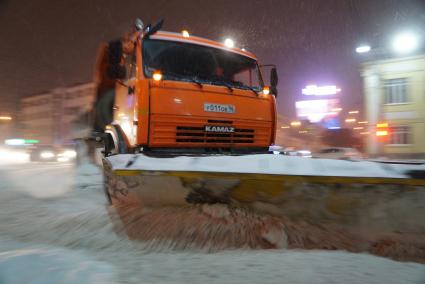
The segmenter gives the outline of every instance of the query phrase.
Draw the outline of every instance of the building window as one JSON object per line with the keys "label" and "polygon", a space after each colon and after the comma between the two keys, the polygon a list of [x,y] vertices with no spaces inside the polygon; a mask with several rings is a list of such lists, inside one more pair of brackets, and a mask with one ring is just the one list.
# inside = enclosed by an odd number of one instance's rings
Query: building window
{"label": "building window", "polygon": [[386,80],[384,81],[385,99],[385,104],[392,104],[407,103],[408,101],[407,87],[408,81],[406,78],[401,78],[397,79],[392,79]]}
{"label": "building window", "polygon": [[410,144],[410,130],[408,126],[394,126],[390,128],[390,131],[389,144],[396,145],[401,145]]}

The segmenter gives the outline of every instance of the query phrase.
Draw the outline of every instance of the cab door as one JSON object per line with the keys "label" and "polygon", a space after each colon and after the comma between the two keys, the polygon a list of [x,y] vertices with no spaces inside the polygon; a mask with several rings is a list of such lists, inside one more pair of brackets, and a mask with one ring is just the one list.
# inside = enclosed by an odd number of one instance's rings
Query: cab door
{"label": "cab door", "polygon": [[126,71],[126,77],[122,80],[118,80],[116,84],[115,91],[116,91],[114,105],[114,124],[119,125],[126,136],[130,146],[136,146],[137,118],[135,114],[136,104],[135,90],[136,77],[135,79],[136,63],[136,58],[135,53],[128,56],[124,59],[125,63]]}

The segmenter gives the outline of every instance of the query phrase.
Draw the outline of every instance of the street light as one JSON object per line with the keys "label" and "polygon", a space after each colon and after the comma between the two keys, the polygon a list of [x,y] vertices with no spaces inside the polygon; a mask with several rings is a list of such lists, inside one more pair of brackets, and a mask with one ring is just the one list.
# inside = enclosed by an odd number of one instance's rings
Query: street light
{"label": "street light", "polygon": [[8,116],[0,116],[0,120],[12,120],[12,117]]}
{"label": "street light", "polygon": [[371,50],[371,46],[367,45],[361,45],[357,47],[356,50],[357,53],[366,53],[370,51]]}
{"label": "street light", "polygon": [[417,36],[411,33],[402,33],[404,34],[400,34],[394,38],[393,44],[393,48],[395,52],[406,54],[404,53],[409,53],[417,49],[418,45],[418,40]]}
{"label": "street light", "polygon": [[344,122],[351,123],[356,122],[356,119],[354,118],[348,118],[344,120],[346,121]]}

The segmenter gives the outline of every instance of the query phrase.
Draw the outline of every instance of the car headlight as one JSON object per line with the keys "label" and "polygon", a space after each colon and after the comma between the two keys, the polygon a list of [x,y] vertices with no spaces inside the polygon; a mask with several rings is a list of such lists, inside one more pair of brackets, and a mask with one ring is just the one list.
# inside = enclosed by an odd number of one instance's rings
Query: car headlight
{"label": "car headlight", "polygon": [[71,158],[75,158],[77,154],[76,151],[72,150],[67,150],[62,153],[63,155],[63,157]]}
{"label": "car headlight", "polygon": [[70,159],[66,157],[58,157],[57,160],[59,162],[68,162]]}
{"label": "car headlight", "polygon": [[44,151],[40,153],[40,157],[44,159],[47,159],[55,157],[54,153],[49,151]]}

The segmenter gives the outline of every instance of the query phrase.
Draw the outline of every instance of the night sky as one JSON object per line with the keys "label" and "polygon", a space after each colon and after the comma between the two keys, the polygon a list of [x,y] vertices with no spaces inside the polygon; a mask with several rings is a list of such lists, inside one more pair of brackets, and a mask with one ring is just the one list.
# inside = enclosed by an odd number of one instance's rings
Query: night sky
{"label": "night sky", "polygon": [[20,97],[38,93],[52,88],[91,81],[93,77],[93,66],[99,43],[115,38],[128,29],[137,16],[147,23],[165,19],[164,30],[180,32],[184,28],[192,34],[221,41],[226,37],[234,38],[237,46],[242,46],[257,55],[261,63],[274,63],[278,64],[279,82],[278,108],[280,112],[289,117],[294,115],[294,101],[300,96],[301,88],[308,83],[327,84],[336,84],[342,88],[343,107],[356,108],[362,104],[361,81],[359,73],[360,56],[353,51],[361,40],[366,40],[374,46],[387,46],[392,35],[401,30],[414,30],[424,35],[425,19],[425,0],[402,1],[398,0],[304,0],[226,0],[203,1],[199,0],[157,0],[153,1],[79,0],[60,1],[50,0],[0,0],[0,111],[7,109]]}

